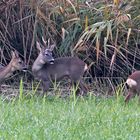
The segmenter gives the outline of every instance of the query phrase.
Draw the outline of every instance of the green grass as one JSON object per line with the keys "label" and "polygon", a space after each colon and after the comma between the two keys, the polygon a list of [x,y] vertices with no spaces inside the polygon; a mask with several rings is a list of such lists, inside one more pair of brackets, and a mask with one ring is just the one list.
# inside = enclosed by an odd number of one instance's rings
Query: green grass
{"label": "green grass", "polygon": [[47,98],[38,98],[34,97],[30,99],[25,99],[19,100],[12,102],[3,102],[0,99],[0,139],[7,140],[26,140],[42,140],[46,139],[49,140],[80,140],[104,140],[108,139],[113,140],[131,140],[140,139],[139,131],[140,129],[140,106],[138,105],[137,98],[131,100],[129,104],[125,105],[123,101],[123,97],[118,98],[117,100],[114,98],[110,98],[106,99],[97,97],[95,98],[81,98],[76,100],[70,99],[63,99],[55,97]]}

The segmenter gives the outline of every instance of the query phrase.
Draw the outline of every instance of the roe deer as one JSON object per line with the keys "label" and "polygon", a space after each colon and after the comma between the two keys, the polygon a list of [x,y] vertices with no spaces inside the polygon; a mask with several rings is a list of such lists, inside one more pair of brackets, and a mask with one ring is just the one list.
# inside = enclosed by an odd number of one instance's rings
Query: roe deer
{"label": "roe deer", "polygon": [[[84,73],[88,68],[87,64],[81,60],[77,57],[62,57],[54,59],[52,55],[52,51],[55,46],[55,44],[51,45],[48,42],[48,47],[47,49],[43,48],[45,47],[41,48],[39,43],[37,41],[36,45],[40,52],[34,63],[32,67],[32,71],[34,75],[34,77],[41,81],[43,86],[43,90],[46,91],[47,91],[52,84],[52,82],[59,81],[63,79],[64,77],[68,77],[74,85],[79,84],[79,88],[85,93],[87,92],[87,90],[86,86],[82,83],[81,78],[82,78]],[[45,41],[44,43],[46,43]]]}
{"label": "roe deer", "polygon": [[12,58],[10,62],[7,66],[2,66],[1,64],[0,69],[0,83],[6,79],[7,78],[11,76],[12,74],[13,76],[13,72],[15,72],[17,70],[26,70],[27,68],[25,64],[21,59],[18,54],[17,51],[12,51]]}
{"label": "roe deer", "polygon": [[127,95],[125,99],[125,102],[127,102],[133,97],[137,94],[139,95],[139,101],[140,99],[140,71],[136,71],[130,75],[126,81],[127,85],[129,86],[129,90]]}

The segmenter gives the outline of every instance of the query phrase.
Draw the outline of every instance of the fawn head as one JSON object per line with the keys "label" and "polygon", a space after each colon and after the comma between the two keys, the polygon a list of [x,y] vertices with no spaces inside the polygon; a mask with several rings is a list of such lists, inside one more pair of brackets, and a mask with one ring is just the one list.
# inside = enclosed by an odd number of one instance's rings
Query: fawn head
{"label": "fawn head", "polygon": [[26,65],[23,61],[19,56],[18,52],[16,51],[14,51],[10,52],[12,53],[12,58],[10,63],[12,68],[12,71],[20,70],[21,72],[22,70],[25,71],[27,70],[27,66]]}
{"label": "fawn head", "polygon": [[41,64],[49,63],[50,64],[54,64],[54,59],[52,55],[52,52],[53,48],[57,45],[53,44],[50,45],[50,39],[48,39],[48,45],[49,46],[45,47],[47,43],[47,40],[46,42],[42,36],[43,44],[45,44],[41,47],[39,42],[36,43],[36,46],[37,48],[40,52],[38,57]]}

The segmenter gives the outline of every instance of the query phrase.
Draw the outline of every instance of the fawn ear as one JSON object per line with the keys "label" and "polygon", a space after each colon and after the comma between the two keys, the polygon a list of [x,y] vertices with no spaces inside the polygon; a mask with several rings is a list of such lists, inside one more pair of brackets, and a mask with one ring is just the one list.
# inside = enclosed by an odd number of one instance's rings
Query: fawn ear
{"label": "fawn ear", "polygon": [[16,51],[11,51],[12,58],[20,57],[19,56],[19,55],[17,51],[15,50]]}
{"label": "fawn ear", "polygon": [[42,48],[41,50],[40,44],[37,40],[36,45],[37,49],[41,52]]}
{"label": "fawn ear", "polygon": [[11,52],[12,58],[16,57],[15,56],[15,54],[13,50]]}
{"label": "fawn ear", "polygon": [[19,57],[19,53],[15,50],[14,52],[16,57]]}

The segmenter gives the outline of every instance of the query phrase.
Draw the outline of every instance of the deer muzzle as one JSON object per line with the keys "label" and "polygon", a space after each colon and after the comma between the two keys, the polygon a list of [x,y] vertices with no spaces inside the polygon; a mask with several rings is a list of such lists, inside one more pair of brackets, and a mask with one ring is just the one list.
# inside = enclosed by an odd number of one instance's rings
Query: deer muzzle
{"label": "deer muzzle", "polygon": [[54,59],[51,59],[50,62],[50,64],[54,64]]}
{"label": "deer muzzle", "polygon": [[28,66],[26,65],[25,64],[22,70],[24,72],[26,72],[28,70]]}

